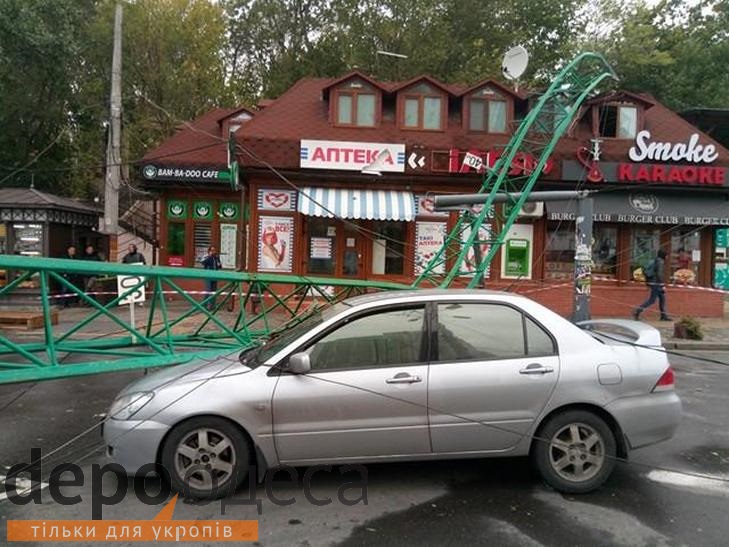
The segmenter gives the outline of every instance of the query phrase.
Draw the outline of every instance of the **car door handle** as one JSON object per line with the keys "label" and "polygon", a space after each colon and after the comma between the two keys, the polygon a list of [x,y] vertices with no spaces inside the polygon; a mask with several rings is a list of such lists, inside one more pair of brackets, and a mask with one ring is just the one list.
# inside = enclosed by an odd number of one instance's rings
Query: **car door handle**
{"label": "car door handle", "polygon": [[417,375],[411,375],[404,373],[400,373],[391,378],[386,379],[386,383],[389,384],[413,383],[417,383],[422,381],[421,377]]}
{"label": "car door handle", "polygon": [[545,366],[538,363],[533,363],[528,365],[524,368],[520,370],[520,374],[530,375],[541,374],[541,375],[554,372],[553,367]]}

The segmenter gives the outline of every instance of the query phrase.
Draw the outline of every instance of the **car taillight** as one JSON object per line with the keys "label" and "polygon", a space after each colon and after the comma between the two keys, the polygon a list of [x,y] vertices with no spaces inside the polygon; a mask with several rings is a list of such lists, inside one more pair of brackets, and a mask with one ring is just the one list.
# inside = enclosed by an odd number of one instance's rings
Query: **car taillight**
{"label": "car taillight", "polygon": [[654,387],[652,392],[672,390],[674,389],[674,373],[673,369],[669,366],[662,375]]}

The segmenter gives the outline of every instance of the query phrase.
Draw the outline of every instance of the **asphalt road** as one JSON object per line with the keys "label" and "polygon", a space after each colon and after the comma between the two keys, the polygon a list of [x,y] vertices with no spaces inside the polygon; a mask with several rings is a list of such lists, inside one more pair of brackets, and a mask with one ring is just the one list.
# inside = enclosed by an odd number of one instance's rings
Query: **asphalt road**
{"label": "asphalt road", "polygon": [[[308,502],[301,487],[275,487],[278,498],[295,496],[297,503],[283,508],[265,499],[260,517],[253,506],[229,506],[223,517],[219,502],[204,506],[179,502],[174,519],[259,519],[260,545],[453,545],[488,544],[512,546],[561,545],[727,545],[729,523],[729,367],[672,356],[684,409],[684,419],[675,439],[632,453],[629,464],[619,464],[609,482],[598,492],[582,496],[563,496],[543,486],[524,459],[451,461],[368,466],[368,505],[345,506],[337,500],[337,490],[351,479],[339,474],[339,469],[315,475],[313,487],[316,498],[333,497],[333,503],[320,508]],[[31,447],[41,447],[44,454],[95,425],[119,389],[139,373],[112,374],[44,383],[0,386],[0,473],[14,463],[29,461]],[[81,493],[83,502],[69,507],[55,504],[44,488],[42,505],[17,506],[0,498],[0,543],[4,543],[6,519],[91,519],[91,464],[106,462],[95,449],[101,445],[97,428],[47,459],[46,474],[54,464],[90,455],[80,463],[88,482],[70,493]],[[104,508],[104,518],[150,519],[162,508],[145,506],[133,496],[131,484],[127,498],[118,505]],[[696,352],[700,356],[729,362],[729,353]],[[114,491],[115,479],[106,476],[105,491]],[[696,473],[718,479],[702,478],[684,473]],[[357,489],[348,491],[348,497],[357,497]],[[257,496],[265,498],[262,486]]]}

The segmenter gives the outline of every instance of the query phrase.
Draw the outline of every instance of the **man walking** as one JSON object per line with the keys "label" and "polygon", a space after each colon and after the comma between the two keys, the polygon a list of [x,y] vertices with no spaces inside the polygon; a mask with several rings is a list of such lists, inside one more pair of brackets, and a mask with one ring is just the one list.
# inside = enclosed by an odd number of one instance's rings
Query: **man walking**
{"label": "man walking", "polygon": [[665,321],[671,320],[666,311],[666,304],[664,278],[664,266],[666,253],[663,249],[659,249],[654,260],[644,268],[644,274],[646,279],[646,283],[650,290],[650,294],[647,300],[634,310],[633,317],[635,320],[639,320],[640,315],[644,310],[652,305],[658,300],[660,313],[660,320]]}

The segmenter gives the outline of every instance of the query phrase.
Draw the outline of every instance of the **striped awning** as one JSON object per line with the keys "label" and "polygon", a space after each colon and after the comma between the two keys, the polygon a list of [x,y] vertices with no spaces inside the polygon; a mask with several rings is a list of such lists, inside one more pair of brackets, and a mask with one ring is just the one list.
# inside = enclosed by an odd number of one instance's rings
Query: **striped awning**
{"label": "striped awning", "polygon": [[336,189],[330,188],[309,187],[300,189],[298,203],[298,211],[306,215],[322,217],[334,217],[350,219],[387,220],[408,221],[413,220],[415,216],[415,208],[414,197],[412,193],[403,191],[378,190]]}

